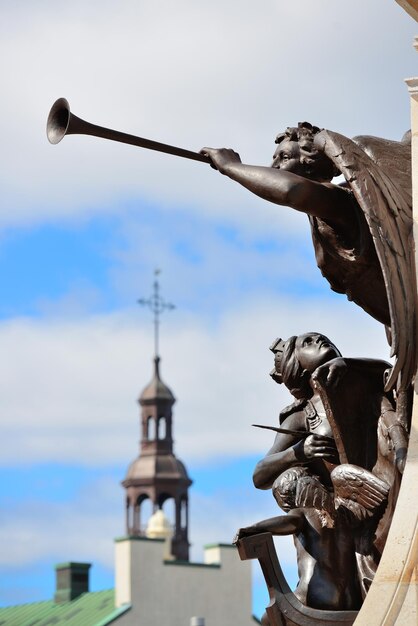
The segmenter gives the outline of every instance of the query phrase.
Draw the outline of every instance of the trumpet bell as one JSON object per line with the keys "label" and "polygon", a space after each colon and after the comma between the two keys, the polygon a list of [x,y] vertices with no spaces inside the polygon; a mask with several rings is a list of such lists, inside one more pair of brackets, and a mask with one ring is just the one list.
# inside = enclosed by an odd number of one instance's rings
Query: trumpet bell
{"label": "trumpet bell", "polygon": [[181,148],[124,133],[92,124],[82,119],[71,113],[68,101],[64,98],[59,98],[53,105],[48,116],[46,131],[48,140],[52,144],[56,144],[60,142],[66,134],[83,134],[120,142],[174,155],[202,162],[210,163],[210,158],[205,155]]}
{"label": "trumpet bell", "polygon": [[51,144],[56,144],[60,142],[66,134],[69,126],[71,115],[69,103],[65,98],[59,98],[53,105],[48,116],[47,123],[47,138]]}

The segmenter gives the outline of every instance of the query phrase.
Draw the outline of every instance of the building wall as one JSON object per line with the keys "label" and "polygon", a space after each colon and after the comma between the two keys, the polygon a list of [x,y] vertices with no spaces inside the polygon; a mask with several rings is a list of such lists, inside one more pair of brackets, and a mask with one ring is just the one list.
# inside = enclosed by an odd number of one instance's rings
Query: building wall
{"label": "building wall", "polygon": [[119,626],[189,626],[191,617],[204,617],[207,626],[254,626],[251,604],[251,562],[241,562],[234,546],[217,545],[205,548],[205,564],[163,561],[164,541],[138,537],[116,539],[116,607],[128,603],[132,604],[132,609],[118,619],[115,623]]}

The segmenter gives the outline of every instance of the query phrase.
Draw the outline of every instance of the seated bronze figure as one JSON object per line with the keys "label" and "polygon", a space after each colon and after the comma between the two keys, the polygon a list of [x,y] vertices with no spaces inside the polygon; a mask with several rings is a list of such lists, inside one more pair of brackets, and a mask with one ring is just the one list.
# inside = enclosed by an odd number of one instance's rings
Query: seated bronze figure
{"label": "seated bronze figure", "polygon": [[[271,489],[278,504],[287,514],[265,520],[239,530],[235,539],[239,546],[247,537],[264,533],[294,535],[300,579],[294,595],[301,605],[321,611],[343,612],[342,620],[359,608],[372,581],[384,546],[403,471],[408,441],[407,428],[396,412],[393,391],[385,391],[385,382],[390,372],[389,362],[367,359],[344,359],[333,343],[322,334],[313,332],[272,343],[275,363],[271,376],[278,384],[285,383],[295,401],[281,412],[279,426],[270,428],[277,431],[273,445],[254,470],[254,485],[262,489]],[[300,624],[314,623],[301,619]]]}

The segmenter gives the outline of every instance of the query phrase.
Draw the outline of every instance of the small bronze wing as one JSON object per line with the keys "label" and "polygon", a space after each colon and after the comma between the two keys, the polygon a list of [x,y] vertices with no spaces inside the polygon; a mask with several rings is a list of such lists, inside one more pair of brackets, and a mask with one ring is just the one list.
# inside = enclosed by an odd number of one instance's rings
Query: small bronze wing
{"label": "small bronze wing", "polygon": [[396,356],[396,361],[386,385],[386,389],[392,389],[397,382],[397,390],[407,389],[415,373],[417,357],[415,348],[416,342],[416,287],[412,225],[412,209],[411,148],[407,141],[397,142],[371,137],[358,137],[353,140],[333,132],[325,130],[318,134],[318,146],[331,159],[347,181],[365,215],[374,243],[383,274],[389,305],[391,324],[389,335],[392,356]]}
{"label": "small bronze wing", "polygon": [[334,526],[335,507],[333,494],[328,491],[317,477],[313,476],[302,476],[297,482],[295,503],[297,507],[308,508],[316,508],[321,514],[324,526],[330,527]]}
{"label": "small bronze wing", "polygon": [[334,486],[334,499],[336,508],[343,506],[351,511],[356,518],[360,520],[370,517],[375,513],[386,500],[389,492],[389,486],[383,481],[370,472],[358,466],[349,464],[343,464],[335,468],[331,474],[331,478]]}

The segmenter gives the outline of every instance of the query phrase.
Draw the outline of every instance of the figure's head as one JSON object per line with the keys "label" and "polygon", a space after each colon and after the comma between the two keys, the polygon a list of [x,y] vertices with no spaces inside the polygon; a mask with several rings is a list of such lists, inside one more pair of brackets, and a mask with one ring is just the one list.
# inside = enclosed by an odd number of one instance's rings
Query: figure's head
{"label": "figure's head", "polygon": [[296,507],[296,492],[298,480],[303,477],[310,475],[306,468],[299,466],[288,469],[280,475],[273,484],[272,491],[274,497],[280,508],[286,512]]}
{"label": "figure's head", "polygon": [[295,398],[308,398],[313,394],[309,383],[311,374],[321,365],[334,358],[342,356],[334,344],[325,336],[319,333],[310,332],[297,336],[292,336],[286,342],[278,338],[270,348],[274,355],[274,369],[271,373],[272,378],[279,383],[284,383]]}
{"label": "figure's head", "polygon": [[300,122],[297,127],[288,127],[285,132],[277,135],[275,143],[278,144],[273,157],[272,167],[278,169],[286,170],[304,177],[320,182],[328,182],[339,173],[330,159],[321,151],[316,148],[314,141],[315,135],[320,132],[319,128],[307,122]]}
{"label": "figure's head", "polygon": [[295,343],[295,353],[300,366],[311,374],[321,365],[334,358],[341,357],[341,354],[334,344],[325,336],[319,333],[310,332],[297,336]]}

